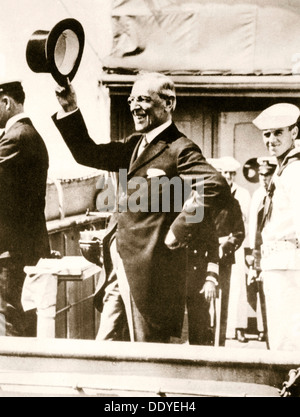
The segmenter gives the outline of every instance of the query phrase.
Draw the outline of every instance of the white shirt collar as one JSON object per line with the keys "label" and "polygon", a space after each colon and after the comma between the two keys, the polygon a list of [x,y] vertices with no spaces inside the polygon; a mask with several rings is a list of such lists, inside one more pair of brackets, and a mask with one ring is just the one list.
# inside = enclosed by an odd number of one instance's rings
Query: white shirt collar
{"label": "white shirt collar", "polygon": [[146,133],[146,139],[148,143],[152,142],[155,138],[156,137],[168,127],[172,124],[172,120],[170,120],[166,122],[154,129],[149,132]]}
{"label": "white shirt collar", "polygon": [[14,124],[20,120],[29,117],[23,112],[18,114],[17,114],[9,119],[6,124],[5,129],[5,133],[7,133],[7,132],[13,125]]}

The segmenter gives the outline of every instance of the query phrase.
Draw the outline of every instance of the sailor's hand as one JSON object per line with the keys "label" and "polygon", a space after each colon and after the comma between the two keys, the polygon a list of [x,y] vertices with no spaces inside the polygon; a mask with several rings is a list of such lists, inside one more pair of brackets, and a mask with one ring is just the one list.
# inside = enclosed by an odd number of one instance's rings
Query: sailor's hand
{"label": "sailor's hand", "polygon": [[257,272],[256,282],[263,282],[263,277],[262,272],[263,271],[259,270]]}
{"label": "sailor's hand", "polygon": [[249,267],[254,267],[255,259],[256,258],[252,255],[246,255],[246,263],[247,263]]}
{"label": "sailor's hand", "polygon": [[55,91],[58,101],[65,112],[70,112],[76,110],[78,106],[77,105],[77,99],[75,91],[68,79],[67,85],[63,86],[57,85]]}
{"label": "sailor's hand", "polygon": [[250,286],[252,284],[256,282],[257,277],[257,273],[256,269],[255,269],[251,266],[249,269],[248,275],[247,278],[247,285]]}

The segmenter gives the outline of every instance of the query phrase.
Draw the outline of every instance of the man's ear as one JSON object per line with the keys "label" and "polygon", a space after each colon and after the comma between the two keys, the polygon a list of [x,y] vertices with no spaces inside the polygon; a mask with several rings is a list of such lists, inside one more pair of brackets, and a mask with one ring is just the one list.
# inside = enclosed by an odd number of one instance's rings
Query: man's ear
{"label": "man's ear", "polygon": [[174,97],[168,97],[166,100],[166,105],[168,109],[171,109],[171,111],[174,111],[176,106],[176,98]]}
{"label": "man's ear", "polygon": [[294,128],[292,130],[292,136],[294,140],[298,137],[299,130],[298,126],[294,126]]}
{"label": "man's ear", "polygon": [[1,99],[1,101],[5,104],[6,110],[10,110],[11,106],[11,98],[9,96],[5,96],[5,94]]}

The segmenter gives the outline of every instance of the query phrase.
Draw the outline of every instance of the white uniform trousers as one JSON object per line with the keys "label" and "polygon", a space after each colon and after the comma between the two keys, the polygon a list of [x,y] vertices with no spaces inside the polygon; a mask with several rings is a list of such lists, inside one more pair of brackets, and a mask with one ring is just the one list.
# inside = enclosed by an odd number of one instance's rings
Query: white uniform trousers
{"label": "white uniform trousers", "polygon": [[232,268],[230,280],[230,284],[229,303],[228,310],[227,331],[226,336],[230,339],[235,338],[235,333],[236,329],[247,329],[248,325],[248,303],[247,298],[246,275],[246,270],[244,252],[244,246],[242,245],[235,253],[236,263],[232,265]]}
{"label": "white uniform trousers", "polygon": [[269,271],[263,271],[263,281],[266,304],[266,308],[268,332],[269,344],[271,350],[300,350],[300,270],[271,270]]}

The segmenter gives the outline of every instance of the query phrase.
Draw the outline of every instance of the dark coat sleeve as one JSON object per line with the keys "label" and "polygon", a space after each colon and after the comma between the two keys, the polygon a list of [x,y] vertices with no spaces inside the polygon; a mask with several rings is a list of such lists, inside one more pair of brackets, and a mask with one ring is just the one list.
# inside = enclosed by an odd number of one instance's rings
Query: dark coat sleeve
{"label": "dark coat sleeve", "polygon": [[226,257],[221,261],[226,263],[231,264],[235,262],[234,252],[240,247],[243,242],[245,238],[245,228],[243,218],[243,216],[239,202],[233,197],[232,199],[228,201],[226,206],[216,215],[215,220],[217,233],[220,238],[226,238],[222,244],[223,248],[223,252],[226,252]]}
{"label": "dark coat sleeve", "polygon": [[96,144],[90,137],[85,123],[80,110],[78,110],[70,115],[61,119],[57,119],[57,113],[52,118],[76,161],[80,164],[94,168],[115,172],[123,168],[125,169],[129,167],[130,160],[136,141],[129,141],[125,143],[117,141],[106,144]]}
{"label": "dark coat sleeve", "polygon": [[171,227],[176,237],[180,242],[184,242],[188,245],[200,235],[204,235],[202,230],[206,228],[205,217],[214,217],[232,198],[229,186],[223,176],[213,167],[206,160],[198,146],[189,140],[184,146],[177,145],[179,150],[177,157],[177,167],[179,175],[184,179],[191,181],[191,186],[190,193],[185,203],[181,212],[176,218]]}
{"label": "dark coat sleeve", "polygon": [[234,197],[231,202],[232,206],[230,209],[231,210],[232,226],[233,224],[232,231],[228,240],[230,242],[234,245],[234,249],[236,250],[240,247],[243,242],[245,238],[245,228],[243,218],[243,216],[239,202]]}

